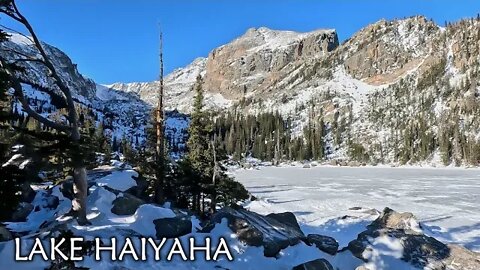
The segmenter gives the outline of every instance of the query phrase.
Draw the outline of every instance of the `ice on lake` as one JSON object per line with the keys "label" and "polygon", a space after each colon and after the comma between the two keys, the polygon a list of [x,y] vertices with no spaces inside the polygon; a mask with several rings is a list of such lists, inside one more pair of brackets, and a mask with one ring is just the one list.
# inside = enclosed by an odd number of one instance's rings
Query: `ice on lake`
{"label": "ice on lake", "polygon": [[335,237],[343,236],[346,242],[356,237],[356,233],[362,231],[365,223],[356,228],[343,231],[337,227],[337,232],[328,231],[328,222],[344,215],[352,215],[351,207],[374,208],[380,210],[387,206],[395,210],[412,212],[421,223],[426,233],[444,242],[460,244],[475,251],[480,251],[480,169],[420,168],[406,168],[364,167],[359,168],[337,167],[316,167],[307,169],[298,167],[264,167],[258,170],[239,170],[235,172],[235,178],[246,186],[248,190],[260,200],[250,203],[247,208],[263,214],[290,211],[296,215],[306,233],[313,232],[330,234]]}

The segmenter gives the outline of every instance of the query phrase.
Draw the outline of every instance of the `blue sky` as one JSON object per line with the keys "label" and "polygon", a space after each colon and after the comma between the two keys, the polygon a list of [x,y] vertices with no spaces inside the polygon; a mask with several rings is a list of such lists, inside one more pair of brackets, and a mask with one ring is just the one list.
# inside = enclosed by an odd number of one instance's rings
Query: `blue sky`
{"label": "blue sky", "polygon": [[[143,81],[150,81],[158,78],[158,23],[162,26],[165,42],[164,47],[166,73],[190,63],[196,57],[205,56],[214,48],[228,42],[244,33],[248,28],[266,26],[273,29],[303,31],[308,31],[321,28],[332,28],[336,29],[342,41],[363,27],[382,18],[391,19],[421,14],[433,19],[442,26],[445,21],[453,21],[463,18],[476,16],[480,11],[480,1],[476,0],[453,1],[449,0],[404,0],[400,1],[366,0],[309,1],[305,0],[238,0],[234,1],[220,0],[70,0],[17,0],[19,7],[30,20],[41,39],[65,51],[79,67],[82,73],[100,83]],[[9,25],[8,21],[2,20],[0,22]]]}

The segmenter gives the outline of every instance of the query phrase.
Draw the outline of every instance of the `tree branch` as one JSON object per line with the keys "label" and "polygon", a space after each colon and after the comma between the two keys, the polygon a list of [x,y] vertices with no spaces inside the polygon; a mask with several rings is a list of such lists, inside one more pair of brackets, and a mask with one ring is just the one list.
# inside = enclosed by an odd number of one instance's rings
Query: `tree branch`
{"label": "tree branch", "polygon": [[22,33],[21,32],[14,29],[6,26],[4,25],[0,25],[0,27],[5,29],[5,30],[13,32],[22,36],[27,39],[33,43],[33,42],[32,38]]}
{"label": "tree branch", "polygon": [[14,90],[14,94],[18,99],[22,105],[23,110],[30,116],[41,123],[48,127],[58,130],[58,131],[69,132],[71,131],[71,127],[58,123],[52,121],[46,118],[31,108],[23,92],[23,89],[19,80],[15,76],[8,66],[8,64],[2,59],[0,59],[1,63],[1,67],[5,70],[11,81],[11,86]]}
{"label": "tree branch", "polygon": [[27,29],[33,40],[35,45],[39,51],[42,56],[45,65],[50,71],[52,76],[55,80],[55,83],[64,94],[66,98],[67,104],[69,108],[68,112],[69,114],[69,119],[72,124],[76,127],[78,125],[77,121],[77,117],[75,109],[75,105],[72,96],[71,92],[67,86],[63,82],[63,81],[58,74],[52,62],[50,62],[49,58],[42,45],[40,41],[36,35],[32,27],[28,21],[20,12],[14,0],[11,3],[16,15],[18,16],[19,20]]}

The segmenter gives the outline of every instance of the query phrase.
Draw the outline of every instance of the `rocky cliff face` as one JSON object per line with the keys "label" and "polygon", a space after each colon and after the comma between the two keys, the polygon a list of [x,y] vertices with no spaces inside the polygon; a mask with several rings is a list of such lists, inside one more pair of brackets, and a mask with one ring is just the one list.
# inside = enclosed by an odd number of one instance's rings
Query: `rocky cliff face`
{"label": "rocky cliff face", "polygon": [[338,46],[338,38],[334,30],[320,30],[308,33],[298,33],[286,31],[276,31],[265,28],[250,29],[241,37],[226,45],[212,51],[207,58],[205,74],[205,88],[213,92],[218,92],[228,99],[237,100],[249,95],[269,92],[276,87],[280,79],[285,77],[297,67],[308,59],[323,57]]}
{"label": "rocky cliff face", "polygon": [[351,76],[357,79],[364,80],[370,84],[379,85],[390,83],[412,70],[417,68],[428,56],[438,57],[438,53],[441,45],[438,41],[443,30],[433,22],[428,20],[424,17],[414,17],[409,19],[396,21],[388,21],[382,20],[363,29],[346,42],[334,56],[342,60],[347,71]]}

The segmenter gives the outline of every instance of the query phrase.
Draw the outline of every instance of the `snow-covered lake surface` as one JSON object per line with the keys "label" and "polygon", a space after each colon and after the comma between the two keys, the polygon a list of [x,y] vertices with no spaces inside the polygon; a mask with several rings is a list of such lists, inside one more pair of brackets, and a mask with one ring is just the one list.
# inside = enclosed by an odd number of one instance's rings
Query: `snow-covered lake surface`
{"label": "snow-covered lake surface", "polygon": [[[389,207],[397,211],[412,212],[421,223],[426,233],[444,242],[460,244],[474,251],[480,251],[480,169],[420,168],[376,168],[318,167],[306,169],[298,167],[265,167],[258,170],[239,170],[235,172],[236,179],[245,185],[249,191],[260,200],[248,204],[248,209],[264,214],[289,211],[296,215],[305,233],[313,232],[322,233],[336,237],[343,246],[342,238],[350,240],[357,230],[350,228],[339,228],[335,231],[329,230],[329,221],[344,215],[352,215],[353,211],[348,209],[355,207],[374,208],[381,211],[384,207]],[[365,227],[357,229],[359,233]]]}

